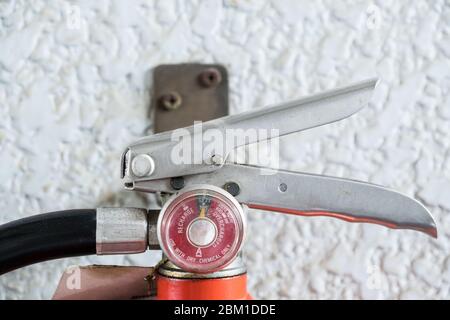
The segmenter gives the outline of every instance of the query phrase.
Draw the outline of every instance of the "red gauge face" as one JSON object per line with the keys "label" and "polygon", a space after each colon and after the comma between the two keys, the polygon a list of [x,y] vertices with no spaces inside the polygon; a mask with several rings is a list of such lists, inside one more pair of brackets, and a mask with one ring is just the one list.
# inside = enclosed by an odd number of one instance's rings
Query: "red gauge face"
{"label": "red gauge face", "polygon": [[244,233],[244,220],[242,208],[233,197],[222,189],[210,186],[205,186],[198,188],[189,188],[172,197],[166,204],[161,212],[158,223],[158,234],[161,246],[168,259],[180,268],[190,272],[203,273],[214,272],[226,266],[236,257],[242,245]]}

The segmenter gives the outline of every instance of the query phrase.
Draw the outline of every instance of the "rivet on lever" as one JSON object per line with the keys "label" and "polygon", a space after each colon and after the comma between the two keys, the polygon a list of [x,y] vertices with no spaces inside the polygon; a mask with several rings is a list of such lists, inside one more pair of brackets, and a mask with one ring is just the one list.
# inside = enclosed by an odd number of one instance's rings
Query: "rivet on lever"
{"label": "rivet on lever", "polygon": [[213,155],[211,158],[211,163],[216,166],[221,166],[224,162],[224,160],[222,156],[218,155]]}
{"label": "rivet on lever", "polygon": [[234,182],[229,182],[224,185],[224,190],[225,190],[231,194],[233,196],[237,196],[240,192],[240,188],[238,184]]}
{"label": "rivet on lever", "polygon": [[283,193],[287,191],[287,184],[285,183],[281,183],[279,186],[279,191]]}
{"label": "rivet on lever", "polygon": [[182,177],[173,177],[175,178],[171,178],[170,183],[171,187],[176,190],[180,190],[180,189],[184,188],[185,184],[184,178]]}
{"label": "rivet on lever", "polygon": [[132,159],[131,165],[131,169],[134,175],[138,177],[142,177],[151,175],[155,169],[155,165],[153,160],[149,155],[145,154],[140,154],[136,156]]}

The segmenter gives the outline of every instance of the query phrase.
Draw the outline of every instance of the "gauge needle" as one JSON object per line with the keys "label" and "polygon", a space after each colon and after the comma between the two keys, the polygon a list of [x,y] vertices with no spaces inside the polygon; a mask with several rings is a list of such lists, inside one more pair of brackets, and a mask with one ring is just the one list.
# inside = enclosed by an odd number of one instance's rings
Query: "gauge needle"
{"label": "gauge needle", "polygon": [[206,212],[206,211],[205,207],[202,207],[199,214],[199,218],[205,218]]}

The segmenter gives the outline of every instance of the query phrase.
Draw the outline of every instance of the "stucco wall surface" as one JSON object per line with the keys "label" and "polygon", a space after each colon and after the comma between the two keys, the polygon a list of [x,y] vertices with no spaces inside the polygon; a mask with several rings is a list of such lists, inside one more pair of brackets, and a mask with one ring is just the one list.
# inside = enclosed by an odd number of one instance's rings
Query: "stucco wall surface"
{"label": "stucco wall surface", "polygon": [[[152,205],[152,199],[142,195],[123,192],[119,174],[120,154],[125,146],[151,129],[147,113],[150,99],[151,69],[159,64],[193,61],[224,63],[230,72],[230,100],[232,113],[300,97],[377,75],[380,81],[370,106],[347,120],[281,139],[281,168],[364,180],[394,188],[424,202],[435,216],[439,229],[439,240],[411,231],[395,231],[372,225],[358,225],[327,218],[306,218],[254,211],[249,212],[249,233],[245,251],[249,272],[249,289],[255,298],[354,299],[384,298],[393,299],[423,298],[450,299],[450,1],[330,1],[284,0],[170,1],[108,0],[86,1],[0,0],[0,223],[45,211],[106,205]],[[0,277],[0,299],[50,298],[64,269],[75,264],[97,264],[153,265],[159,256],[151,252],[137,256],[87,257],[61,260],[37,264]]]}

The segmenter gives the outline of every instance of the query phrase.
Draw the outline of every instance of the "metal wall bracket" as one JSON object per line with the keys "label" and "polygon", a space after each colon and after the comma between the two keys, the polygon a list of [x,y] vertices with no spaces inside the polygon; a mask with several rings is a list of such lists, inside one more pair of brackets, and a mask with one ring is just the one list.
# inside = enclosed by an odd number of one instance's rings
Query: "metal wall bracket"
{"label": "metal wall bracket", "polygon": [[188,63],[184,64],[179,64],[161,65],[155,68],[153,74],[153,87],[151,107],[153,114],[153,127],[155,133],[171,130],[192,125],[196,121],[206,121],[221,117],[228,115],[228,75],[225,67],[217,64],[207,64]]}

